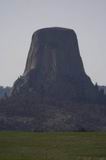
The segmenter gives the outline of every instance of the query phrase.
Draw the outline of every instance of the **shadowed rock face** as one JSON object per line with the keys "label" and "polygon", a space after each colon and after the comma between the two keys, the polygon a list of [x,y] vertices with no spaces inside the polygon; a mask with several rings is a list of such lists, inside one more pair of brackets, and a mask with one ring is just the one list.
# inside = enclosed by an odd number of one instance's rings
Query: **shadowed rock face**
{"label": "shadowed rock face", "polygon": [[60,28],[55,28],[57,27],[53,28],[47,28],[39,30],[33,34],[30,48],[25,69],[23,76],[16,81],[13,88],[12,94],[22,93],[29,92],[33,92],[38,97],[52,98],[65,100],[70,99],[79,99],[77,100],[86,99],[95,99],[97,95],[96,96],[96,92],[95,88],[90,79],[85,73],[81,57],[79,52],[78,43],[76,35],[74,31],[70,29]]}
{"label": "shadowed rock face", "polygon": [[77,76],[84,73],[84,70],[81,58],[79,52],[76,34],[75,33],[73,30],[57,28],[49,28],[47,29],[43,29],[38,31],[33,34],[32,41],[30,49],[28,56],[27,62],[25,70],[24,75],[28,73],[30,70],[35,69],[39,71],[40,69],[42,73],[43,72],[44,75],[48,73],[48,75],[51,71],[56,75],[68,75],[72,76],[77,75]]}

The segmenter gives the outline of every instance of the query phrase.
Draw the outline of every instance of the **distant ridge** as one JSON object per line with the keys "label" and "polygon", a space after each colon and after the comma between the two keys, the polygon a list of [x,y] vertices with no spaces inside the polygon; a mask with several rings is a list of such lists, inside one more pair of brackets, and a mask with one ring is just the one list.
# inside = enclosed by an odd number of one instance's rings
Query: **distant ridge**
{"label": "distant ridge", "polygon": [[106,86],[99,86],[99,89],[103,89],[105,94],[106,94]]}
{"label": "distant ridge", "polygon": [[11,90],[12,88],[7,86],[7,87],[0,86],[0,98],[2,98],[6,96],[10,96],[11,92]]}

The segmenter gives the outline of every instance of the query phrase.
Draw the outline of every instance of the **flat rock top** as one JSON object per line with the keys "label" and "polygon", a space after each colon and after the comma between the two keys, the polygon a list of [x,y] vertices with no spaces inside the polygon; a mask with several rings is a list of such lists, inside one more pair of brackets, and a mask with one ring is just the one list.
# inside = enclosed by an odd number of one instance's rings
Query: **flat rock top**
{"label": "flat rock top", "polygon": [[70,39],[75,38],[76,40],[76,34],[74,30],[65,28],[56,27],[52,27],[50,28],[46,28],[40,29],[34,32],[33,36],[32,37],[33,40],[37,38],[38,41],[39,38],[44,39],[42,38],[47,39],[49,38],[53,40],[53,39],[57,40],[55,39],[62,39],[60,38],[64,39],[68,39],[72,38]]}
{"label": "flat rock top", "polygon": [[75,33],[73,29],[64,28],[60,27],[50,27],[46,28],[43,28],[36,31],[35,32],[35,33],[44,32],[48,32],[46,31],[50,32],[53,31],[58,32],[62,31],[60,32],[74,32]]}

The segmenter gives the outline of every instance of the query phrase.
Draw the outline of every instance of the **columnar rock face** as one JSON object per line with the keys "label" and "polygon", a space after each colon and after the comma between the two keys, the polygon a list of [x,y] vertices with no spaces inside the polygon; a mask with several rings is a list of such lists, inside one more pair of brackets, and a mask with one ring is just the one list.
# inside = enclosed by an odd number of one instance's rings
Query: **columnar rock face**
{"label": "columnar rock face", "polygon": [[84,73],[84,70],[81,58],[79,52],[76,34],[75,33],[73,30],[58,28],[50,28],[46,29],[43,29],[38,31],[33,34],[32,41],[30,49],[28,56],[27,62],[24,74],[27,74],[30,70],[35,69],[39,71],[40,68],[43,73],[44,71],[44,76],[47,72],[49,74],[51,71],[56,75],[60,74],[64,76],[65,75],[70,75],[74,76],[75,75],[79,75]]}
{"label": "columnar rock face", "polygon": [[12,94],[16,94],[21,93],[23,94],[27,92],[34,93],[36,98],[37,97],[41,97],[45,99],[47,99],[45,98],[52,99],[72,100],[70,99],[77,100],[95,100],[97,96],[97,91],[90,79],[86,74],[84,70],[83,64],[80,55],[77,38],[75,33],[74,31],[70,29],[60,28],[55,27],[53,28],[49,28],[41,29],[35,32],[32,37],[32,40],[29,52],[25,69],[23,76],[18,79],[15,83],[13,89]]}

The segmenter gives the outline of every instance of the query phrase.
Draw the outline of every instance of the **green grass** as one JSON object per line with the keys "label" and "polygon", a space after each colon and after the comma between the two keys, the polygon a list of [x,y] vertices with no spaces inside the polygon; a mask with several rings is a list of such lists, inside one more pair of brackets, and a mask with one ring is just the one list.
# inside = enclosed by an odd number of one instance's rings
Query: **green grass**
{"label": "green grass", "polygon": [[82,132],[78,132],[58,133],[40,133],[20,132],[0,132],[0,160],[106,160],[106,133],[86,132],[80,133]]}

